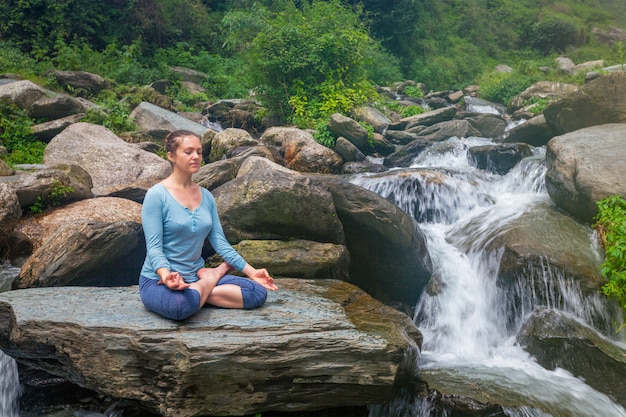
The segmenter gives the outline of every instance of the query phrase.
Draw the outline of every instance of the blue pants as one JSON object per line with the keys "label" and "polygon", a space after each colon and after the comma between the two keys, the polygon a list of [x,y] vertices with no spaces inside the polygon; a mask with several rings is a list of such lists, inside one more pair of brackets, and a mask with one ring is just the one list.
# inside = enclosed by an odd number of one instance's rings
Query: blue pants
{"label": "blue pants", "polygon": [[[195,313],[202,307],[200,304],[200,295],[197,290],[189,288],[181,291],[175,290],[171,290],[164,285],[159,285],[157,280],[147,278],[140,275],[139,286],[139,290],[141,299],[145,307],[149,310],[157,313],[167,318],[175,320],[183,320],[189,317]],[[218,281],[217,286],[227,284],[238,285],[241,289],[244,307],[244,309],[250,309],[258,307],[265,303],[267,296],[267,290],[261,285],[256,282],[249,279],[231,275],[226,275]]]}

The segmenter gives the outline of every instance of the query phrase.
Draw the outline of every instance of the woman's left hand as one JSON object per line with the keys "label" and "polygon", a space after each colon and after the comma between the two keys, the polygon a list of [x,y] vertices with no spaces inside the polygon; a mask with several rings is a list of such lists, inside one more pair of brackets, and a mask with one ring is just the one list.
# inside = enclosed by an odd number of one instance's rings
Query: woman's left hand
{"label": "woman's left hand", "polygon": [[269,275],[268,271],[264,268],[259,269],[251,268],[251,271],[243,271],[249,273],[245,274],[251,279],[257,282],[267,289],[273,291],[279,289],[274,283],[274,279]]}

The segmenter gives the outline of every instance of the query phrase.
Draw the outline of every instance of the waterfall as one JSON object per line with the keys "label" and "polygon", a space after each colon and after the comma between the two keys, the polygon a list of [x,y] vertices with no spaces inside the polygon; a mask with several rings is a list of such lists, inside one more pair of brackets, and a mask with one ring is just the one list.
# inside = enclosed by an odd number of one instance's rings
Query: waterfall
{"label": "waterfall", "polygon": [[18,400],[21,393],[18,376],[18,371],[16,362],[11,358],[0,351],[0,416],[5,417],[19,417]]}
{"label": "waterfall", "polygon": [[[626,416],[624,408],[563,369],[549,370],[543,368],[515,342],[515,336],[526,318],[537,306],[544,305],[561,310],[602,331],[615,333],[604,295],[585,295],[571,278],[550,270],[548,264],[528,268],[526,276],[545,282],[541,294],[527,282],[519,282],[507,293],[496,284],[497,273],[503,250],[494,246],[494,240],[505,231],[510,223],[537,206],[552,204],[544,186],[544,148],[537,148],[534,156],[524,160],[506,175],[495,175],[476,169],[469,164],[466,154],[470,147],[494,143],[484,138],[452,138],[435,145],[418,157],[410,168],[392,170],[382,174],[363,174],[350,178],[352,182],[373,191],[394,203],[417,221],[425,234],[440,290],[437,294],[424,293],[417,304],[414,320],[424,337],[419,371],[439,374],[452,384],[490,385],[506,389],[508,399],[514,396],[523,407],[503,408],[506,414],[513,417],[533,416],[542,417],[563,415],[581,417]],[[383,416],[409,417],[430,416],[429,400],[422,398],[415,400],[398,399],[383,410],[374,408],[370,412],[370,417]]]}
{"label": "waterfall", "polygon": [[[21,392],[16,361],[6,355],[0,350],[0,417],[17,417],[20,415],[18,407],[18,402]],[[0,265],[0,292],[2,292],[10,290],[12,282],[18,277],[20,269],[11,265],[10,263],[5,262]]]}

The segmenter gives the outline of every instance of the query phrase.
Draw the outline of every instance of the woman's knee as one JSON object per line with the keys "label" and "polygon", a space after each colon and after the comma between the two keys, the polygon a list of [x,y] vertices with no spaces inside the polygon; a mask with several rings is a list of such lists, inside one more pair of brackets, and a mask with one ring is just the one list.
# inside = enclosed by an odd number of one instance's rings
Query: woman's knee
{"label": "woman's knee", "polygon": [[218,285],[229,284],[240,286],[243,302],[243,309],[251,309],[259,307],[265,303],[267,298],[267,291],[263,286],[256,282],[249,279],[235,276],[227,275],[221,279]]}
{"label": "woman's knee", "polygon": [[156,281],[146,283],[140,289],[140,293],[141,299],[145,307],[149,310],[169,319],[176,320],[183,320],[188,318],[198,311],[200,307],[200,296],[197,290],[187,289],[183,291],[173,291],[163,286],[157,285]]}
{"label": "woman's knee", "polygon": [[267,296],[267,291],[264,287],[259,284],[252,282],[254,285],[249,287],[241,288],[244,307],[242,308],[247,309],[251,309],[256,308],[262,306],[266,302]]}

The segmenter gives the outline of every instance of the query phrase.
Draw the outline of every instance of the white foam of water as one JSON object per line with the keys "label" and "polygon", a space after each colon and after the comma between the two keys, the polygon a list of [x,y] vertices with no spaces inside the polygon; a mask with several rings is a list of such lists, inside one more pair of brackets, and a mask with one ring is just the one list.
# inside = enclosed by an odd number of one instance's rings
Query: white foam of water
{"label": "white foam of water", "polygon": [[19,382],[17,366],[15,360],[0,351],[0,416],[5,417],[19,417],[18,401],[21,393]]}
{"label": "white foam of water", "polygon": [[9,262],[5,262],[2,264],[0,264],[0,293],[2,292],[9,291],[14,280],[19,276],[20,268],[14,267]]}
{"label": "white foam of water", "polygon": [[[543,303],[575,315],[591,325],[594,317],[601,316],[606,306],[601,300],[583,296],[579,288],[565,277],[559,277],[545,268],[534,272],[546,280],[546,293],[539,297],[529,285],[518,286],[522,299],[522,309],[514,313],[517,326],[511,326],[511,312],[503,311],[502,305],[505,298],[495,283],[501,251],[491,245],[495,238],[504,231],[509,223],[536,206],[550,201],[544,186],[544,149],[536,150],[536,156],[524,160],[505,176],[489,174],[470,166],[466,154],[469,147],[492,143],[488,139],[476,138],[462,139],[454,138],[436,145],[419,156],[410,170],[395,170],[391,173],[360,176],[351,180],[387,198],[418,220],[427,238],[430,253],[439,281],[440,293],[432,295],[425,292],[416,309],[416,323],[424,335],[422,369],[437,368],[452,370],[468,380],[481,379],[502,385],[528,399],[527,407],[506,409],[510,416],[549,416],[564,412],[574,417],[626,416],[625,409],[563,370],[546,370],[529,357],[513,340],[519,325],[535,306]],[[420,416],[405,409],[399,416]]]}

